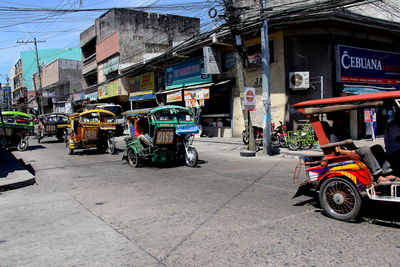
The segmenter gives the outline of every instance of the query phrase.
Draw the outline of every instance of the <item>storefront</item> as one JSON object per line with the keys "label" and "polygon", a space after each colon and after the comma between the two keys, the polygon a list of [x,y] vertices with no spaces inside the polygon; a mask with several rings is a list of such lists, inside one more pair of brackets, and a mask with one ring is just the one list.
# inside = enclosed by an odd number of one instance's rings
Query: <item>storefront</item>
{"label": "storefront", "polygon": [[[395,53],[347,46],[339,45],[336,49],[337,83],[342,87],[343,95],[365,94],[400,90],[400,53]],[[382,107],[351,111],[349,117],[350,132],[353,139],[356,139],[383,135],[388,121],[392,120],[394,113],[394,106],[384,106]]]}
{"label": "storefront", "polygon": [[155,87],[155,81],[156,81],[154,72],[149,72],[143,74],[127,78],[127,81],[129,89],[129,95],[130,109],[137,109],[155,107],[157,106],[156,98],[154,93]]}
{"label": "storefront", "polygon": [[204,69],[203,58],[196,58],[171,66],[166,69],[166,90],[157,93],[158,97],[163,100],[167,104],[172,104],[185,106],[194,110],[196,118],[203,127],[203,133],[212,136],[220,136],[231,137],[231,132],[232,104],[230,84],[230,80],[222,82],[215,82],[213,75],[208,74],[204,74]]}

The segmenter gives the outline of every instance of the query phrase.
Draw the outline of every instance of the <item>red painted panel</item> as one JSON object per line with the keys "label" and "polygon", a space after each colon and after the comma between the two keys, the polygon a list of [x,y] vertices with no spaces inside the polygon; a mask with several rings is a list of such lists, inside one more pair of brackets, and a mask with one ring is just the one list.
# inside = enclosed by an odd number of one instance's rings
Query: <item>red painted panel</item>
{"label": "red painted panel", "polygon": [[100,43],[96,45],[96,62],[100,62],[119,52],[119,34],[117,31]]}

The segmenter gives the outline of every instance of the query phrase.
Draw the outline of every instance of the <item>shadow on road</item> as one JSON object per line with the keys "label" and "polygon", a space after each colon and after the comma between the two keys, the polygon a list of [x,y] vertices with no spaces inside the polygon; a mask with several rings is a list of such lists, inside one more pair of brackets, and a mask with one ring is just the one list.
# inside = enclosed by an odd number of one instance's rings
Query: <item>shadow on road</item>
{"label": "shadow on road", "polygon": [[29,145],[28,150],[31,151],[40,149],[44,149],[47,147],[40,145]]}
{"label": "shadow on road", "polygon": [[[400,213],[398,212],[400,209],[400,203],[387,202],[381,201],[374,201],[364,197],[360,212],[358,217],[354,220],[347,223],[363,223],[367,222],[375,224],[382,226],[394,228],[400,228]],[[319,203],[317,194],[313,195],[315,196],[310,195],[308,199],[297,202],[292,206],[311,206],[318,209],[316,212],[320,212],[324,216],[328,217],[322,209]]]}

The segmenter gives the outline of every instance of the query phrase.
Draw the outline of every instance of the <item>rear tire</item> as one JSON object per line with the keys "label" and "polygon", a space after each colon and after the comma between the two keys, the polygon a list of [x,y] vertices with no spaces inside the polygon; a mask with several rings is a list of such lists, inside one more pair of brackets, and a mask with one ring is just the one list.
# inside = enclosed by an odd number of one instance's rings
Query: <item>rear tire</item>
{"label": "rear tire", "polygon": [[185,160],[186,166],[191,167],[195,167],[197,164],[198,158],[198,154],[195,148],[190,146],[188,147],[187,148],[187,152],[185,154]]}
{"label": "rear tire", "polygon": [[24,151],[26,151],[29,145],[27,140],[23,139],[18,143],[17,148],[17,150],[21,152]]}
{"label": "rear tire", "polygon": [[115,141],[113,137],[109,137],[107,140],[108,151],[110,155],[114,154],[116,149],[115,148]]}
{"label": "rear tire", "polygon": [[132,167],[137,168],[139,164],[139,158],[137,153],[131,148],[129,148],[127,152],[127,156],[128,162]]}
{"label": "rear tire", "polygon": [[355,218],[358,214],[361,207],[361,197],[358,190],[353,183],[344,178],[340,177],[330,178],[324,181],[321,186],[319,193],[319,197],[320,203],[325,212],[331,217],[340,220],[347,221]]}
{"label": "rear tire", "polygon": [[74,153],[74,149],[70,147],[70,143],[68,141],[67,146],[67,150],[69,155],[73,155]]}

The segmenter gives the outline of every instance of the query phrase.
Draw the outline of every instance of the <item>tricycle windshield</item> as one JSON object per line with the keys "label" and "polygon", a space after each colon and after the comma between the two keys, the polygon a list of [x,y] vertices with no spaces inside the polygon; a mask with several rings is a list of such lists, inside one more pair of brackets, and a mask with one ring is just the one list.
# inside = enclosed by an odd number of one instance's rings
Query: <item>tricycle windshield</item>
{"label": "tricycle windshield", "polygon": [[102,113],[100,114],[101,118],[101,122],[104,123],[111,123],[115,121],[115,117],[111,114],[106,113]]}
{"label": "tricycle windshield", "polygon": [[172,114],[170,109],[164,109],[159,111],[155,113],[154,114],[154,115],[158,121],[171,121],[175,119],[175,116]]}
{"label": "tricycle windshield", "polygon": [[83,122],[99,122],[99,117],[97,113],[95,112],[91,112],[93,113],[87,113],[83,115],[82,115],[80,120]]}
{"label": "tricycle windshield", "polygon": [[193,121],[193,116],[187,111],[178,111],[176,115],[176,116],[179,122],[180,121],[184,121],[189,122]]}

